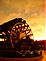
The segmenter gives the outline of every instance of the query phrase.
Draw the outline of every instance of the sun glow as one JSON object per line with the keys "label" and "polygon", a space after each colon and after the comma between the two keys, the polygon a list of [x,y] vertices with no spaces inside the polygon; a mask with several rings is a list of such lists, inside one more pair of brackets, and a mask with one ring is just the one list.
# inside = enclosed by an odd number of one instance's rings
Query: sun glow
{"label": "sun glow", "polygon": [[39,37],[38,35],[36,36],[34,36],[34,41],[38,40],[36,41],[45,40],[46,40],[46,32],[44,32],[43,36]]}
{"label": "sun glow", "polygon": [[34,38],[34,41],[38,40],[36,41],[45,40],[46,40],[45,36],[44,38]]}

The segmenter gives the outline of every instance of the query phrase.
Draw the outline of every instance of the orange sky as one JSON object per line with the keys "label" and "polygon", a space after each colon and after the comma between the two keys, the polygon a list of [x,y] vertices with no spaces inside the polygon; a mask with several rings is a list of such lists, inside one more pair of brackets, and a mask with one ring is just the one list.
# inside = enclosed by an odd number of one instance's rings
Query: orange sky
{"label": "orange sky", "polygon": [[0,0],[0,24],[1,24],[10,20],[11,19],[18,17],[22,17],[23,19],[27,20],[27,22],[30,26],[32,30],[34,37],[34,39],[38,38],[36,39],[42,39],[40,38],[45,39],[45,3],[44,2],[46,1],[42,0]]}

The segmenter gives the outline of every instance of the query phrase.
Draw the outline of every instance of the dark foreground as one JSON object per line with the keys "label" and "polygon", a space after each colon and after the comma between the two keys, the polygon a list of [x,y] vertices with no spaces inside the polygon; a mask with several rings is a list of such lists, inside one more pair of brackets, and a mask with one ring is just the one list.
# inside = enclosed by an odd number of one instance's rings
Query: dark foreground
{"label": "dark foreground", "polygon": [[0,58],[0,61],[36,61],[34,60],[38,61],[42,61],[43,57],[41,55],[40,57],[30,58]]}
{"label": "dark foreground", "polygon": [[46,53],[43,52],[43,55],[38,57],[30,58],[0,58],[0,61],[46,61]]}

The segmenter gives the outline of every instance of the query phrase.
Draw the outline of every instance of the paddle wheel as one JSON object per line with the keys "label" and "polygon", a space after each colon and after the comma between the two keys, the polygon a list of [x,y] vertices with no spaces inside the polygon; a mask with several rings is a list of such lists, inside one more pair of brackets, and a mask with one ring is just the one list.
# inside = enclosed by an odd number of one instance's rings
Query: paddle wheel
{"label": "paddle wheel", "polygon": [[33,34],[29,26],[26,22],[26,21],[22,19],[22,20],[17,22],[12,28],[10,35],[10,39],[12,47],[13,48],[15,48],[16,52],[20,53],[21,54],[25,54],[27,50],[29,50],[31,46],[30,42],[31,44],[31,40],[33,43]]}
{"label": "paddle wheel", "polygon": [[26,22],[26,21],[22,19],[22,20],[17,22],[12,28],[10,35],[10,40],[13,48],[15,48],[16,43],[15,45],[16,42],[17,44],[20,40],[25,38],[25,40],[27,35],[31,40],[33,38],[33,34],[29,26]]}

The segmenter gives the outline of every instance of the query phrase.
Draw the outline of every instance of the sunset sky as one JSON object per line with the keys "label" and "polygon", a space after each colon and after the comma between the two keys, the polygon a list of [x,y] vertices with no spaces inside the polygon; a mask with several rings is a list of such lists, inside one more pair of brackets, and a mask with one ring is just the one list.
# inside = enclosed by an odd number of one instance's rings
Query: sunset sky
{"label": "sunset sky", "polygon": [[2,24],[12,19],[18,17],[16,18],[20,17],[26,20],[27,22],[30,26],[32,30],[34,37],[34,39],[45,39],[46,32],[45,34],[46,30],[45,32],[45,1],[43,0],[0,0],[0,24]]}

